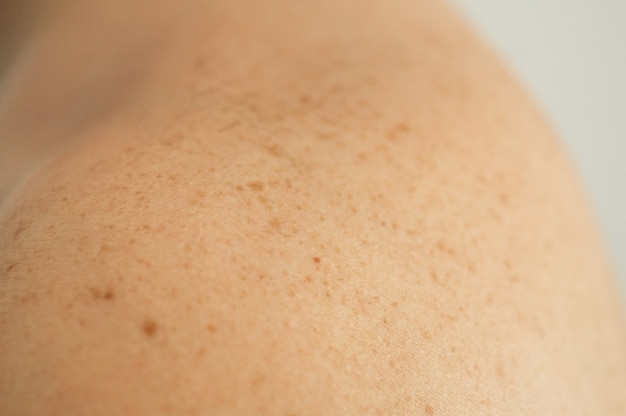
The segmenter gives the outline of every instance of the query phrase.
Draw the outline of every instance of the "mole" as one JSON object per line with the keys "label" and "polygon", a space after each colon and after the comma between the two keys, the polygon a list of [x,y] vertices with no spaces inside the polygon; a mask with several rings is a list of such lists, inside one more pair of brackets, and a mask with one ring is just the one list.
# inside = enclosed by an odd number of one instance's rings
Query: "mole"
{"label": "mole", "polygon": [[155,336],[158,329],[158,325],[157,324],[154,320],[148,319],[143,322],[142,326],[142,330],[147,337],[153,337]]}

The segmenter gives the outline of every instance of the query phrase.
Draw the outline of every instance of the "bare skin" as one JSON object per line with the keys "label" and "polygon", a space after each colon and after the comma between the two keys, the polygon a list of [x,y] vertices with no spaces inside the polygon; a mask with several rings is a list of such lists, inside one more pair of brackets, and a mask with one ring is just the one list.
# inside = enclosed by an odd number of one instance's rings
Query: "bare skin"
{"label": "bare skin", "polygon": [[550,129],[499,61],[447,7],[435,1],[280,0],[187,2],[82,2],[51,6],[5,74],[0,106],[0,182],[5,195],[0,211],[0,415],[626,415],[626,330],[612,277],[580,189]]}

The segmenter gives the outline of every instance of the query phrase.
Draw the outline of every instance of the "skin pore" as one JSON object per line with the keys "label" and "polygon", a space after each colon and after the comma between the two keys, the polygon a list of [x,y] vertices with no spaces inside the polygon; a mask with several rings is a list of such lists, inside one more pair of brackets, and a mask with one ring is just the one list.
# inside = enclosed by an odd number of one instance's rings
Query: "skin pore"
{"label": "skin pore", "polygon": [[625,415],[626,331],[612,276],[581,191],[550,128],[500,62],[447,6],[437,1],[381,0],[189,0],[170,1],[54,2],[23,35],[20,48],[8,58],[0,88],[0,316],[0,415],[41,415]]}

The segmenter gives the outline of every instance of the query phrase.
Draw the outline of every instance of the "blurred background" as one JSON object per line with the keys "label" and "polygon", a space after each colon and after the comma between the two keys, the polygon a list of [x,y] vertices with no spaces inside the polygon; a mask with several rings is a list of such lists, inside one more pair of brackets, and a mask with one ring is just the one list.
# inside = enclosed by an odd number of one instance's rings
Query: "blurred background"
{"label": "blurred background", "polygon": [[449,0],[459,10],[507,61],[538,102],[563,140],[565,146],[583,181],[614,264],[622,291],[622,298],[626,301],[626,0]]}

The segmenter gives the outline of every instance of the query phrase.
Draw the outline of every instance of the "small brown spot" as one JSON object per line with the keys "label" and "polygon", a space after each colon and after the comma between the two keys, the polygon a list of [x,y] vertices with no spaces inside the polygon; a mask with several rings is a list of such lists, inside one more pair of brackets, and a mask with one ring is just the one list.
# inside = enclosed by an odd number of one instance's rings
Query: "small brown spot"
{"label": "small brown spot", "polygon": [[269,225],[275,230],[279,230],[281,226],[281,225],[280,221],[276,218],[274,218],[270,220]]}
{"label": "small brown spot", "polygon": [[426,415],[430,416],[434,415],[434,408],[429,404],[427,404],[424,409]]}
{"label": "small brown spot", "polygon": [[313,257],[313,262],[316,263],[320,263],[321,261],[320,257]]}
{"label": "small brown spot", "polygon": [[200,70],[204,69],[205,63],[205,58],[202,56],[197,56],[194,62],[194,66],[196,70]]}
{"label": "small brown spot", "polygon": [[307,283],[311,283],[313,282],[313,278],[309,275],[308,274],[305,278],[305,280]]}
{"label": "small brown spot", "polygon": [[263,182],[257,181],[253,181],[255,182],[251,182],[247,183],[247,186],[253,190],[256,191],[261,191],[264,189],[264,185]]}
{"label": "small brown spot", "polygon": [[423,331],[422,332],[422,336],[426,341],[430,341],[432,340],[432,336],[430,332],[425,330]]}
{"label": "small brown spot", "polygon": [[508,271],[512,270],[512,265],[509,259],[505,259],[504,261],[504,265],[507,271],[508,269]]}
{"label": "small brown spot", "polygon": [[225,132],[229,130],[231,130],[239,126],[240,122],[241,121],[235,120],[223,126],[217,131],[220,133]]}
{"label": "small brown spot", "polygon": [[217,327],[215,325],[211,324],[210,324],[206,327],[208,331],[208,332],[213,333],[217,332]]}
{"label": "small brown spot", "polygon": [[243,186],[241,185],[237,185],[236,188],[237,191],[241,191],[240,192],[244,190]]}
{"label": "small brown spot", "polygon": [[11,263],[11,265],[10,263],[6,269],[6,272],[10,272],[12,270],[16,267],[16,264],[15,263]]}
{"label": "small brown spot", "polygon": [[156,334],[158,329],[158,325],[154,320],[148,319],[143,322],[141,327],[144,334],[148,337],[154,337]]}
{"label": "small brown spot", "polygon": [[107,300],[109,301],[114,299],[115,295],[112,289],[108,288],[104,290],[96,288],[91,288],[90,291],[91,295],[94,300]]}
{"label": "small brown spot", "polygon": [[252,386],[256,387],[263,383],[266,379],[264,375],[260,373],[258,373],[252,378],[251,382]]}
{"label": "small brown spot", "polygon": [[499,378],[503,378],[505,377],[505,373],[502,367],[500,366],[499,365],[496,369],[496,374]]}
{"label": "small brown spot", "polygon": [[399,123],[394,128],[403,133],[407,133],[410,132],[410,128],[408,124],[403,122]]}
{"label": "small brown spot", "polygon": [[262,145],[262,146],[267,152],[276,157],[282,157],[283,155],[283,149],[277,144],[268,144],[266,145]]}
{"label": "small brown spot", "polygon": [[441,240],[439,240],[436,244],[436,248],[441,251],[450,255],[454,255],[455,253],[453,249],[449,247]]}
{"label": "small brown spot", "polygon": [[13,235],[14,239],[17,239],[22,233],[26,228],[26,224],[23,222],[19,222]]}
{"label": "small brown spot", "polygon": [[196,354],[198,358],[202,358],[206,354],[206,350],[203,346],[203,348],[199,349],[197,353]]}

